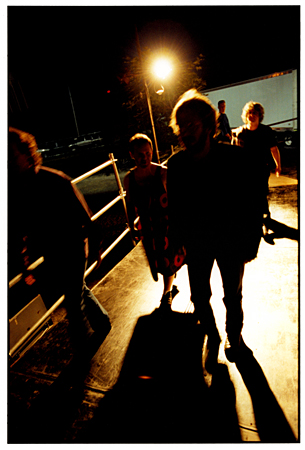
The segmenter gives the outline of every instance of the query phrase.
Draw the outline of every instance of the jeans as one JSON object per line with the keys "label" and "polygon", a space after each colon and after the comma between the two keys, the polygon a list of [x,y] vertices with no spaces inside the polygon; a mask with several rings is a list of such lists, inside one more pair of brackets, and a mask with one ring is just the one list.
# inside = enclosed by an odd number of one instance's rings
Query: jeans
{"label": "jeans", "polygon": [[89,321],[90,325],[95,332],[99,332],[110,331],[111,326],[109,318],[107,311],[103,307],[98,301],[92,292],[84,282],[83,291],[84,313]]}
{"label": "jeans", "polygon": [[210,280],[213,264],[216,259],[222,279],[224,294],[223,302],[226,308],[226,331],[229,338],[240,335],[243,325],[242,294],[242,283],[244,271],[244,263],[231,251],[216,246],[212,247],[210,243],[197,241],[195,244],[187,247],[188,270],[191,294],[191,299],[195,307],[195,313],[198,314],[207,333],[215,334],[217,329],[213,311],[210,304],[210,299],[212,294],[211,289]]}
{"label": "jeans", "polygon": [[[101,342],[105,339],[111,328],[110,320],[107,312],[99,302],[91,291],[84,282],[82,288],[81,295],[75,291],[74,294],[70,296],[70,301],[67,305],[67,309],[69,321],[69,331],[75,349],[81,348],[93,334],[100,337]],[[80,297],[80,303],[76,301]]]}

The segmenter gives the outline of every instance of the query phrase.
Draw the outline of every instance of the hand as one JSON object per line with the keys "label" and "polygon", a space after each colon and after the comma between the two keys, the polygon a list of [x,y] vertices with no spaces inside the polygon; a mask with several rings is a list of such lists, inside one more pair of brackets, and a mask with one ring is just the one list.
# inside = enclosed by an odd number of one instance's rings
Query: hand
{"label": "hand", "polygon": [[101,257],[104,251],[104,249],[103,248],[99,248],[95,253],[95,260],[97,261],[97,265],[95,266],[94,270],[97,270],[101,265],[102,261]]}
{"label": "hand", "polygon": [[275,169],[276,178],[277,177],[279,177],[281,173],[281,167],[280,169],[279,167]]}

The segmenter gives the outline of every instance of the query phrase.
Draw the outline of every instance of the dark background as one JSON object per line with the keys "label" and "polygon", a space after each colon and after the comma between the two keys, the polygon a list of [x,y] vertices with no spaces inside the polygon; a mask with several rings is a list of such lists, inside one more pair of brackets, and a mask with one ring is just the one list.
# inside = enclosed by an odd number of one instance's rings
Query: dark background
{"label": "dark background", "polygon": [[280,71],[298,68],[300,59],[300,6],[103,6],[8,6],[8,65],[9,95],[13,88],[13,100],[9,105],[9,125],[18,126],[34,134],[39,142],[77,136],[69,92],[72,96],[80,134],[101,131],[106,139],[119,139],[126,123],[126,112],[122,105],[126,95],[121,79],[124,73],[123,58],[137,56],[135,27],[138,31],[141,47],[155,49],[167,46],[180,61],[192,60],[201,53],[205,56],[205,76],[208,89]]}

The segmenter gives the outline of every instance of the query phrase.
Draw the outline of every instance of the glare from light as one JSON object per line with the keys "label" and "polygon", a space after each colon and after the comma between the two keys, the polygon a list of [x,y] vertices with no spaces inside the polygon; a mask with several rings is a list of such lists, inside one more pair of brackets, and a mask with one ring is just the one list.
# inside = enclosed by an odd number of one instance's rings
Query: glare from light
{"label": "glare from light", "polygon": [[160,90],[159,88],[156,92],[158,95],[162,95],[164,92],[164,88],[161,84],[160,86]]}
{"label": "glare from light", "polygon": [[163,58],[156,61],[153,68],[154,74],[159,78],[164,79],[168,77],[172,70],[172,68],[170,63],[167,59],[163,59]]}

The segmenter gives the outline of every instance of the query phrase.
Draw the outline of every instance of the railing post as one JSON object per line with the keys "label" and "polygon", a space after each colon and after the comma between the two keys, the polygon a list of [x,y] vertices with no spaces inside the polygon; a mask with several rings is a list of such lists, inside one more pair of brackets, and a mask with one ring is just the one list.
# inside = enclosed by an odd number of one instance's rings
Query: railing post
{"label": "railing post", "polygon": [[114,172],[117,184],[119,189],[119,193],[122,199],[124,209],[127,222],[127,224],[131,233],[131,237],[134,247],[136,243],[133,238],[132,230],[128,215],[127,207],[124,194],[124,190],[122,186],[120,178],[117,167],[115,161],[113,153],[109,153],[109,159],[112,161],[113,167]]}

